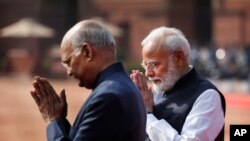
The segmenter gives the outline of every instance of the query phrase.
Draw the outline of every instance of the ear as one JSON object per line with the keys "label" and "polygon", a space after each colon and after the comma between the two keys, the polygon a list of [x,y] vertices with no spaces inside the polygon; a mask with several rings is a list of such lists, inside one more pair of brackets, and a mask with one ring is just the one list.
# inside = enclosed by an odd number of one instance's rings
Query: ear
{"label": "ear", "polygon": [[82,52],[85,58],[86,57],[88,61],[89,59],[89,61],[93,59],[94,51],[93,47],[89,44],[87,43],[86,43],[82,45]]}
{"label": "ear", "polygon": [[174,61],[177,66],[183,66],[183,65],[185,62],[185,55],[183,51],[179,50],[177,50],[174,54]]}

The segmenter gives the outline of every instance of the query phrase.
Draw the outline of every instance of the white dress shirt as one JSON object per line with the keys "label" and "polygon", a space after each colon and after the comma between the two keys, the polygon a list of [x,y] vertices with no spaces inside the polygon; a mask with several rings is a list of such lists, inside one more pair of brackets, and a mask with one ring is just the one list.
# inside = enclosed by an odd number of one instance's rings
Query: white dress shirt
{"label": "white dress shirt", "polygon": [[147,123],[146,130],[151,140],[152,141],[214,141],[223,127],[224,123],[224,115],[223,111],[220,97],[217,91],[213,89],[208,89],[199,96],[195,102],[190,112],[186,118],[185,122],[180,135],[168,122],[163,119],[158,119],[152,114],[147,114]]}

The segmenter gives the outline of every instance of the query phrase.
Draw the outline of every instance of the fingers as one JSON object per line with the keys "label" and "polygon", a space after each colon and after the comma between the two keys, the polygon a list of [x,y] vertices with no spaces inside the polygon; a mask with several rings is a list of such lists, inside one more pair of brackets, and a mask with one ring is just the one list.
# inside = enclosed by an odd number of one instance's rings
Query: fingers
{"label": "fingers", "polygon": [[32,83],[32,84],[35,89],[35,93],[39,96],[39,99],[44,97],[40,90],[40,89],[39,85],[35,82]]}
{"label": "fingers", "polygon": [[44,78],[41,79],[43,86],[44,86],[47,93],[48,94],[50,94],[54,96],[56,95],[56,93],[54,89],[50,83],[48,82],[49,81]]}
{"label": "fingers", "polygon": [[45,98],[47,97],[47,93],[44,86],[42,81],[40,77],[38,75],[36,78],[35,76],[35,81],[33,83],[34,88],[41,93],[41,96]]}
{"label": "fingers", "polygon": [[[43,115],[47,115],[45,114],[49,115],[53,113],[53,111],[50,111],[46,108],[52,106],[53,106],[53,100],[49,94],[47,90],[47,88],[44,83],[41,77],[37,76],[35,78],[35,82],[34,80],[33,85],[35,89],[36,90],[34,90],[36,94],[37,94],[35,98],[37,98],[39,101],[39,105],[38,105],[40,110],[42,114]],[[46,113],[44,112],[45,110],[46,112]]]}
{"label": "fingers", "polygon": [[136,75],[138,76],[138,81],[141,89],[146,90],[148,89],[147,83],[145,78],[143,74],[140,72]]}
{"label": "fingers", "polygon": [[[50,83],[44,78],[41,79],[41,80],[43,84],[44,88],[47,93],[47,99],[48,103],[51,107],[55,107],[56,102],[57,103],[60,103],[60,100],[54,89]],[[49,113],[50,115],[54,115],[55,111],[54,112],[54,108],[50,108],[52,109],[48,112],[51,112]]]}
{"label": "fingers", "polygon": [[138,78],[137,74],[138,72],[137,71],[139,70],[132,70],[132,72],[130,76],[133,81],[137,86],[138,83]]}
{"label": "fingers", "polygon": [[[53,101],[47,90],[47,89],[41,77],[37,76],[38,77],[35,77],[34,85],[35,89],[35,91],[42,93],[41,94],[40,104],[39,109],[45,109],[43,108],[53,106]],[[50,112],[46,113],[50,115],[53,113],[53,110],[46,110]]]}
{"label": "fingers", "polygon": [[147,112],[151,112],[153,108],[153,98],[152,91],[151,87],[148,87],[146,79],[143,73],[138,70],[132,70],[132,72],[130,76],[134,83],[136,84],[140,91],[143,98],[144,102]]}
{"label": "fingers", "polygon": [[53,117],[53,114],[54,116],[56,111],[55,110],[56,104],[59,104],[60,103],[60,99],[58,95],[56,93],[54,89],[50,83],[49,82],[49,81],[44,78],[41,78],[41,81],[46,92],[47,100],[47,102],[50,108],[49,113],[50,117]]}
{"label": "fingers", "polygon": [[42,78],[38,76],[36,77],[35,78],[35,82],[33,82],[33,85],[35,89],[39,92],[40,92],[42,97],[47,98],[48,102],[53,102],[50,100],[58,100],[59,102],[59,98],[51,84],[44,78]]}
{"label": "fingers", "polygon": [[147,90],[148,87],[147,84],[145,77],[142,72],[141,72],[138,70],[132,70],[132,72],[130,76],[133,81],[137,86],[139,89],[140,90]]}
{"label": "fingers", "polygon": [[40,100],[38,96],[39,95],[34,92],[35,91],[30,91],[30,93],[32,97],[38,106],[40,105]]}
{"label": "fingers", "polygon": [[59,117],[61,117],[62,113],[65,115],[62,117],[66,117],[67,113],[67,105],[66,101],[65,90],[62,90],[59,98],[54,89],[50,83],[49,82],[49,81],[44,78],[37,76],[32,84],[33,84],[35,90],[31,91],[30,93],[32,97],[35,101],[38,106],[40,112],[43,118],[46,122],[50,120],[55,119]]}

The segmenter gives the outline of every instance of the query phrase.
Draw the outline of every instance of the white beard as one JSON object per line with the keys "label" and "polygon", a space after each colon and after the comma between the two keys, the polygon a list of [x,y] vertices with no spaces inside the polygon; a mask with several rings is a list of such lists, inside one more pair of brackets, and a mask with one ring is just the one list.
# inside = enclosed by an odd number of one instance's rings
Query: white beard
{"label": "white beard", "polygon": [[152,90],[154,94],[162,94],[167,91],[171,89],[172,89],[175,84],[179,79],[181,77],[176,68],[173,62],[170,59],[169,64],[169,68],[167,72],[162,76],[164,77],[149,77],[150,82],[151,81],[156,80],[160,81],[159,80],[161,81],[156,83],[153,82],[152,86]]}

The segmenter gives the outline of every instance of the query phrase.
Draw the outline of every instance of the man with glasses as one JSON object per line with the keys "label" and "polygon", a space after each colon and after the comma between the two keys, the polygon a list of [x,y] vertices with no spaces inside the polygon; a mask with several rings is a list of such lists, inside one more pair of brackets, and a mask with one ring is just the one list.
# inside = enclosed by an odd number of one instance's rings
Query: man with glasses
{"label": "man with glasses", "polygon": [[30,93],[38,106],[43,119],[48,123],[47,130],[47,140],[50,141],[143,141],[145,138],[146,112],[144,105],[143,100],[139,91],[124,69],[121,63],[115,61],[115,41],[111,33],[104,27],[101,24],[91,20],[86,20],[78,23],[69,30],[65,35],[61,44],[61,53],[62,63],[67,70],[67,74],[73,77],[77,80],[80,87],[85,87],[92,90],[92,92],[81,108],[72,127],[66,118],[67,114],[67,105],[65,93],[65,89],[61,90],[60,95],[57,94],[52,86],[46,78],[36,77],[33,83],[34,89]]}
{"label": "man with glasses", "polygon": [[143,74],[137,70],[133,70],[130,76],[133,80],[140,90],[143,97],[147,112],[147,121],[146,130],[150,140],[155,141],[224,141],[224,128],[225,106],[225,101],[224,97],[221,93],[212,83],[198,75],[194,67],[189,64],[189,56],[191,51],[189,43],[181,31],[175,28],[161,27],[153,30],[142,42],[142,59],[143,57],[142,66],[145,70],[145,74],[151,83],[149,88]]}

